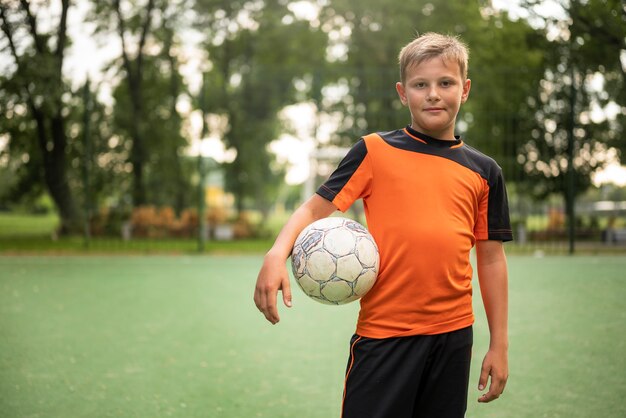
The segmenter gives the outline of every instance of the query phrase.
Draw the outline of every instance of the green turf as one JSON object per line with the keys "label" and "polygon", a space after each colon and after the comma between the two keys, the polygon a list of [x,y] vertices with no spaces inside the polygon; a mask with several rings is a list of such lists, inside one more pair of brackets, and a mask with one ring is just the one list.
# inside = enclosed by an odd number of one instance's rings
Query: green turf
{"label": "green turf", "polygon": [[[275,326],[267,324],[252,304],[252,290],[261,258],[257,256],[144,256],[30,257],[0,257],[0,418],[159,417],[268,417],[337,418],[349,341],[358,306],[329,307],[310,301],[294,288],[294,308],[281,310],[282,322]],[[522,418],[527,417],[626,417],[626,389],[625,338],[626,261],[625,257],[553,257],[539,258],[514,256],[509,259],[511,275],[510,380],[503,398],[489,405],[477,404],[477,374],[487,342],[485,319],[477,297],[477,321],[468,417]]]}
{"label": "green turf", "polygon": [[0,212],[0,237],[7,237],[20,236],[24,237],[41,236],[50,236],[58,226],[59,222],[58,216],[54,214],[37,215]]}
{"label": "green turf", "polygon": [[[61,255],[92,254],[96,255],[111,254],[194,254],[200,253],[198,240],[190,238],[182,239],[134,239],[125,241],[120,238],[108,238],[104,237],[92,238],[87,245],[83,237],[77,236],[61,237],[57,239],[52,239],[48,237],[24,236],[14,237],[0,237],[0,255]],[[263,254],[271,247],[273,240],[267,239],[239,239],[241,240],[220,241],[212,240],[206,241],[202,252],[208,254]]]}

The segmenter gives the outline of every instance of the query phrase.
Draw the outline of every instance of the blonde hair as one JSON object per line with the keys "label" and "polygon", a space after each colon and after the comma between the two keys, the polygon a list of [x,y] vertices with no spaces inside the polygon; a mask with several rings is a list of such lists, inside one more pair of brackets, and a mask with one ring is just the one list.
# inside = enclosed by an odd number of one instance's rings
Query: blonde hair
{"label": "blonde hair", "polygon": [[404,84],[406,80],[406,74],[409,67],[414,65],[418,65],[424,61],[437,57],[453,61],[458,63],[463,80],[467,79],[468,71],[469,50],[466,44],[457,37],[429,32],[418,37],[402,48],[399,55],[399,61],[401,82]]}

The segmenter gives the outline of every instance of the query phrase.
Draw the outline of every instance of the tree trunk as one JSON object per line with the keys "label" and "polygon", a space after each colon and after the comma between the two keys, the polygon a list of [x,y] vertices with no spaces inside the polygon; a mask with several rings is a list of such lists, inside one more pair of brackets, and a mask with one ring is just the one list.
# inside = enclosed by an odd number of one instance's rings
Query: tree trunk
{"label": "tree trunk", "polygon": [[126,25],[121,11],[120,0],[115,0],[114,6],[118,21],[118,31],[122,45],[122,52],[123,64],[127,74],[126,78],[128,85],[130,98],[132,105],[132,119],[131,136],[133,141],[130,158],[133,168],[133,189],[132,193],[134,206],[140,206],[147,203],[147,197],[144,176],[144,168],[147,156],[145,140],[143,133],[142,83],[143,77],[143,51],[148,33],[151,27],[151,19],[154,6],[154,0],[149,0],[145,10],[145,18],[142,24],[137,53],[133,66],[128,54],[125,35]]}
{"label": "tree trunk", "polygon": [[[37,18],[31,11],[29,1],[24,0],[19,3],[22,10],[25,14],[29,32],[32,38],[36,56],[54,60],[54,72],[47,77],[45,73],[41,79],[31,81],[34,83],[53,83],[58,87],[53,97],[44,97],[48,105],[37,106],[28,86],[23,86],[27,104],[36,123],[36,135],[43,162],[43,169],[45,184],[61,218],[60,233],[65,234],[80,231],[81,226],[80,214],[69,186],[66,159],[67,138],[66,139],[64,118],[62,114],[63,105],[61,96],[64,92],[62,74],[63,60],[67,37],[66,33],[67,15],[70,4],[68,0],[61,0],[62,8],[61,15],[57,32],[57,41],[56,50],[52,52],[46,42],[47,38],[39,34]],[[7,37],[9,49],[19,71],[23,69],[24,64],[22,60],[26,55],[20,56],[15,42],[13,28],[7,16],[8,8],[3,3],[0,8],[0,13],[2,21],[2,30]]]}
{"label": "tree trunk", "polygon": [[[43,163],[45,183],[59,213],[60,223],[59,233],[65,235],[81,231],[81,218],[74,197],[69,187],[65,154],[66,150],[66,140],[64,128],[64,121],[59,111],[53,118],[48,118],[38,109],[31,107],[37,126],[37,135],[39,143],[39,147],[43,157]],[[48,119],[52,138],[50,139],[46,127]]]}
{"label": "tree trunk", "polygon": [[[174,41],[173,40],[174,30],[169,30],[165,48],[170,69],[170,86],[171,104],[170,117],[175,118],[178,122],[179,118],[176,108],[177,100],[180,93],[180,88],[177,76],[177,61],[172,49]],[[185,182],[178,152],[179,150],[179,143],[174,143],[172,147],[172,153],[174,173],[178,185],[174,199],[174,209],[178,217],[184,209],[185,203]],[[165,21],[163,26],[167,26],[169,22]]]}
{"label": "tree trunk", "polygon": [[141,124],[143,117],[141,103],[141,85],[137,79],[134,83],[129,80],[130,87],[130,93],[133,113],[132,128],[132,146],[130,158],[133,166],[133,187],[132,194],[134,206],[141,206],[146,204],[147,200],[144,177],[144,168],[146,156],[145,147]]}

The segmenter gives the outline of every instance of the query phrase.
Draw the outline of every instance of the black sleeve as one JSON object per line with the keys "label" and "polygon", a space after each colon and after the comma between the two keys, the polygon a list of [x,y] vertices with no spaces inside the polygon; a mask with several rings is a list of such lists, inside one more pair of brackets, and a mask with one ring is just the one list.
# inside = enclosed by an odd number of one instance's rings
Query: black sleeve
{"label": "black sleeve", "polygon": [[513,238],[510,221],[507,192],[501,169],[499,167],[489,182],[488,213],[488,234],[490,240],[511,241]]}
{"label": "black sleeve", "polygon": [[367,150],[364,139],[361,138],[350,150],[342,160],[335,170],[325,182],[321,185],[317,191],[317,194],[332,202],[337,194],[339,193],[348,182],[357,170],[367,155]]}

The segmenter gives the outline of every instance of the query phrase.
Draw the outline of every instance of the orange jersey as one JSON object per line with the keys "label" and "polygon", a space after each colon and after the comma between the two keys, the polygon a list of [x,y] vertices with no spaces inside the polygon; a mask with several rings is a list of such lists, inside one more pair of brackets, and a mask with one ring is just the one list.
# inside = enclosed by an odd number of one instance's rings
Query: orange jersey
{"label": "orange jersey", "polygon": [[461,141],[443,141],[423,135],[409,128],[369,135],[360,140],[349,152],[326,182],[316,192],[333,203],[342,211],[346,211],[356,199],[363,199],[368,228],[376,241],[380,252],[380,268],[376,285],[362,298],[356,333],[365,337],[376,338],[444,333],[470,326],[473,322],[470,250],[477,240],[495,240],[508,241],[512,239],[506,192],[501,170],[495,161]]}

